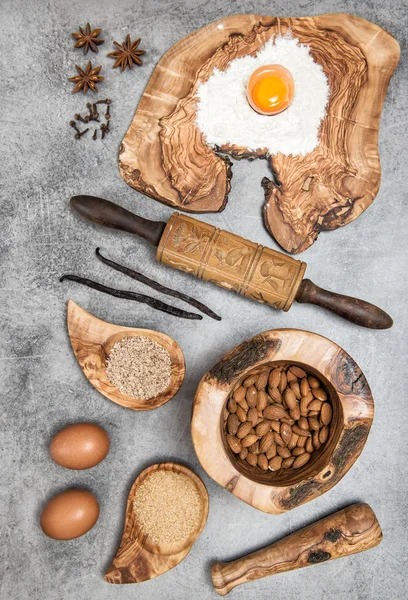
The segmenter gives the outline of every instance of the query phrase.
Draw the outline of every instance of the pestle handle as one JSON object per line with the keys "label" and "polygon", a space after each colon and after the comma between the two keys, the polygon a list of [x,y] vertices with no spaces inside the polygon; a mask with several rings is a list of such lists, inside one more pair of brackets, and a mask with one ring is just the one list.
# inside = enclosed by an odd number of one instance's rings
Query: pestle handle
{"label": "pestle handle", "polygon": [[163,222],[152,221],[139,216],[107,200],[93,196],[79,195],[71,198],[70,202],[73,209],[77,211],[80,215],[93,222],[104,226],[135,234],[145,239],[153,245],[157,247],[165,227],[167,223]]}
{"label": "pestle handle", "polygon": [[375,329],[387,329],[393,326],[393,321],[389,315],[381,309],[370,303],[359,299],[332,292],[321,288],[308,279],[304,279],[301,284],[296,296],[296,300],[300,303],[308,303],[317,305],[330,311],[350,321],[364,327]]}
{"label": "pestle handle", "polygon": [[276,542],[269,546],[229,563],[223,563],[217,562],[212,565],[211,574],[214,586],[217,593],[222,596],[226,595],[235,587],[241,584],[279,573],[309,566],[329,560],[354,554],[374,547],[382,541],[382,531],[374,513],[368,504],[360,503],[348,507],[324,518]]}

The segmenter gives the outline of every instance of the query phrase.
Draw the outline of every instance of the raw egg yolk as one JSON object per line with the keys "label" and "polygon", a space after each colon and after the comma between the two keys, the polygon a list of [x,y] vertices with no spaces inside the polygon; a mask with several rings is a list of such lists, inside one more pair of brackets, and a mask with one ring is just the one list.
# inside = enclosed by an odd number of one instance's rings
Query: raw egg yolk
{"label": "raw egg yolk", "polygon": [[253,109],[262,114],[268,115],[280,113],[288,107],[293,100],[294,92],[294,83],[293,78],[289,71],[284,67],[280,65],[269,65],[258,68],[252,75],[248,83],[248,88],[247,92],[248,100]]}

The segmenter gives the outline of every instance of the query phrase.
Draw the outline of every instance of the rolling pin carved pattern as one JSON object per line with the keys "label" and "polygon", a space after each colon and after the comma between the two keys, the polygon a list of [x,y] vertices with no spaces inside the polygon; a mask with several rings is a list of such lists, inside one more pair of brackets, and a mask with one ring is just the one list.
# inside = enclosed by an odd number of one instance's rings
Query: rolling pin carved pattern
{"label": "rolling pin carved pattern", "polygon": [[222,287],[284,311],[288,311],[294,300],[306,268],[306,264],[258,244],[246,240],[236,235],[178,213],[174,213],[166,226],[157,251],[157,260],[183,271],[212,282]]}

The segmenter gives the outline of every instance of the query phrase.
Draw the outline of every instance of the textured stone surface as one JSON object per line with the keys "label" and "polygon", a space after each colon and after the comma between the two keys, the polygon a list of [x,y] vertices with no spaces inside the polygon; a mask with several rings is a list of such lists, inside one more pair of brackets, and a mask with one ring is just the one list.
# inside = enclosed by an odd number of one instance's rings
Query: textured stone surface
{"label": "textured stone surface", "polygon": [[[408,561],[406,494],[407,490],[406,431],[406,297],[407,215],[403,208],[406,193],[407,135],[407,14],[405,1],[261,1],[103,0],[40,1],[2,0],[0,5],[1,97],[0,180],[1,422],[0,597],[6,600],[93,600],[143,598],[214,598],[208,568],[215,559],[228,560],[257,548],[356,500],[371,504],[384,530],[384,543],[370,552],[238,588],[233,594],[235,599],[282,597],[289,599],[335,598],[339,600],[398,599],[405,598]],[[90,226],[70,213],[67,202],[72,194],[89,193],[111,198],[149,218],[168,219],[171,210],[132,191],[118,176],[117,151],[145,85],[159,57],[181,37],[221,15],[247,11],[289,16],[344,11],[367,17],[389,30],[401,43],[402,56],[385,102],[380,134],[383,181],[379,195],[369,210],[350,226],[324,235],[301,257],[309,263],[308,274],[317,284],[373,301],[388,311],[396,321],[393,329],[380,332],[361,329],[312,306],[295,305],[287,315],[248,301],[154,263],[154,250],[132,236]],[[376,415],[370,437],[360,459],[344,479],[326,495],[283,516],[267,516],[246,505],[209,479],[199,466],[192,447],[189,429],[192,395],[203,373],[230,348],[260,331],[277,327],[305,328],[326,335],[349,351],[367,375],[375,399]],[[210,513],[206,528],[184,563],[158,579],[138,586],[110,586],[103,581],[103,572],[114,554],[122,532],[125,497],[135,477],[147,464],[166,459],[184,462],[202,476],[210,494]],[[70,298],[103,319],[123,324],[156,328],[176,338],[185,353],[188,375],[177,398],[152,413],[133,413],[108,401],[86,382],[74,358],[66,333],[66,301]],[[98,244],[111,255],[203,300],[224,317],[220,324],[205,317],[200,323],[179,320],[131,302],[115,300],[72,283],[58,284],[58,276],[68,270],[128,289],[147,291],[96,261],[92,253]],[[104,44],[94,59],[106,77],[97,98],[112,97],[112,134],[103,141],[75,140],[68,123],[74,113],[83,110],[90,97],[70,94],[75,63],[84,64],[88,58],[75,50],[69,33],[88,21],[103,28]],[[95,528],[82,539],[59,543],[45,537],[38,526],[39,515],[46,500],[69,485],[92,489],[101,502],[101,516]],[[265,161],[234,164],[233,189],[225,212],[204,217],[212,223],[277,248],[263,228],[260,211],[264,195],[259,180],[268,173]],[[70,472],[53,463],[48,454],[49,440],[62,425],[81,420],[97,421],[109,431],[113,445],[106,461],[88,472]],[[113,39],[121,41],[128,32],[143,39],[141,46],[147,50],[143,68],[121,74],[106,55]]]}

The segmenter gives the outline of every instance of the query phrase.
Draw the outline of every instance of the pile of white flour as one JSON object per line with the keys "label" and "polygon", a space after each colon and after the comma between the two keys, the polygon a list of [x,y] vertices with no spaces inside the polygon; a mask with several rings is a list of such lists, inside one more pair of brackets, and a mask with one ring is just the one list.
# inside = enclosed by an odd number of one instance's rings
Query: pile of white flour
{"label": "pile of white flour", "polygon": [[[225,71],[215,70],[208,80],[200,85],[197,90],[198,104],[196,123],[204,135],[209,145],[218,146],[225,144],[233,144],[246,147],[250,150],[267,149],[270,154],[282,153],[296,155],[310,153],[318,144],[318,130],[325,113],[330,91],[327,78],[321,66],[315,62],[309,52],[308,46],[302,44],[295,38],[286,36],[273,38],[265,44],[256,56],[247,56],[232,60]],[[293,101],[285,112],[270,116],[260,115],[251,108],[246,97],[246,86],[251,75],[258,67],[271,64],[280,64],[287,68],[292,74],[295,84],[295,92]]]}

